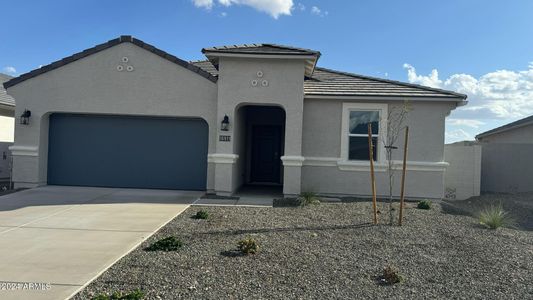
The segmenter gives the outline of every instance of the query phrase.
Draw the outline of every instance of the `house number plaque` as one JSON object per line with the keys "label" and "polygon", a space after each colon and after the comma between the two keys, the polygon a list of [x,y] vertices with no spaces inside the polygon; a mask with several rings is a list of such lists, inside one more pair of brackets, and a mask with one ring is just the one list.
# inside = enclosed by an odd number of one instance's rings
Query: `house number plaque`
{"label": "house number plaque", "polygon": [[231,136],[227,135],[220,135],[219,137],[219,141],[225,142],[229,142],[231,140]]}

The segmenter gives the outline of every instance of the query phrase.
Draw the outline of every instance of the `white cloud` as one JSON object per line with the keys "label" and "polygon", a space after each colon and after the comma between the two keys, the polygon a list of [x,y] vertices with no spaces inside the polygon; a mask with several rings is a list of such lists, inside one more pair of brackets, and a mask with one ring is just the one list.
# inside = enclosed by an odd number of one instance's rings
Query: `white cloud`
{"label": "white cloud", "polygon": [[323,17],[328,15],[330,13],[327,11],[322,11],[319,7],[315,6],[312,6],[310,12],[311,10],[311,14]]}
{"label": "white cloud", "polygon": [[414,83],[432,87],[439,87],[443,83],[442,82],[438,77],[438,71],[434,68],[428,76],[418,75],[417,76],[416,70],[412,65],[405,63],[403,66],[407,71],[408,78],[409,82]]}
{"label": "white cloud", "polygon": [[472,128],[478,128],[482,125],[486,124],[487,123],[478,120],[470,119],[457,119],[451,118],[446,120],[449,125],[456,126],[464,126]]}
{"label": "white cloud", "polygon": [[306,9],[305,5],[301,3],[298,3],[297,6],[300,11],[305,11]]}
{"label": "white cloud", "polygon": [[476,77],[463,73],[453,74],[447,78],[439,78],[439,73],[435,68],[427,75],[417,74],[416,70],[411,64],[404,64],[409,82],[450,90],[468,95],[468,105],[458,108],[452,112],[452,118],[447,119],[447,126],[446,141],[453,141],[467,139],[473,139],[476,134],[498,126],[533,114],[533,63],[529,63],[525,70],[498,70]]}
{"label": "white cloud", "polygon": [[2,69],[2,72],[10,75],[15,75],[17,73],[16,69],[12,66],[7,66]]}
{"label": "white cloud", "polygon": [[[282,15],[291,15],[291,11],[293,7],[293,0],[216,0],[220,5],[227,7],[234,5],[242,5],[251,7],[259,11],[265,12],[271,16],[276,19]],[[196,0],[192,0],[195,6],[207,9],[211,9],[215,4],[215,0]]]}
{"label": "white cloud", "polygon": [[408,64],[404,64],[408,77],[409,82],[456,91],[468,95],[469,104],[461,108],[457,111],[461,118],[478,119],[489,119],[493,118],[504,119],[524,117],[533,114],[533,63],[530,63],[527,69],[518,71],[503,70],[499,70],[485,74],[477,78],[468,74],[454,74],[444,80],[439,78],[437,69],[432,70],[429,75],[418,75],[415,68]]}
{"label": "white cloud", "polygon": [[214,1],[212,0],[192,0],[193,4],[197,7],[205,8],[207,9],[211,9],[213,7]]}
{"label": "white cloud", "polygon": [[225,12],[221,12],[220,15],[222,17],[226,17],[227,15],[227,13]]}
{"label": "white cloud", "polygon": [[446,131],[445,136],[446,140],[449,141],[457,141],[470,140],[474,140],[474,136],[462,129],[455,129],[457,130]]}

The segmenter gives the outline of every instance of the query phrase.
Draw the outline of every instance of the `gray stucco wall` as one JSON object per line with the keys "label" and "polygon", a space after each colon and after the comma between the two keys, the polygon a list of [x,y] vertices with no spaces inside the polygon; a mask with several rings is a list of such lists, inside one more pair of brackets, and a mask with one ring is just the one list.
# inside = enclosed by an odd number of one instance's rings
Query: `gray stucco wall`
{"label": "gray stucco wall", "polygon": [[533,144],[501,143],[485,143],[481,145],[483,150],[481,170],[481,192],[501,192],[505,193],[528,192],[533,191],[533,160],[531,155],[533,152]]}
{"label": "gray stucco wall", "polygon": [[[235,122],[238,109],[244,105],[269,105],[280,106],[285,110],[286,116],[285,147],[284,152],[286,156],[301,156],[302,147],[303,97],[304,61],[297,59],[273,59],[221,57],[219,66],[218,97],[218,113],[217,120],[222,120],[225,114],[230,117],[230,122]],[[242,181],[242,161],[245,157],[239,157],[240,162],[236,162],[231,169],[233,179],[225,179],[228,175],[227,171],[228,167],[224,164],[216,164],[215,175],[216,191],[222,194],[232,194]],[[228,132],[219,132],[219,134],[227,134],[233,137],[232,142],[221,142],[217,140],[216,149],[217,154],[234,154],[239,155],[239,147],[242,147],[242,133],[236,132],[236,126],[232,126]],[[284,194],[296,194],[300,193],[301,182],[299,172],[292,170],[301,166],[284,166]],[[258,80],[257,86],[252,86],[252,80]],[[258,71],[263,73],[262,77],[257,76]],[[268,81],[267,85],[262,85],[263,80]],[[293,176],[287,176],[287,172],[292,172]]]}
{"label": "gray stucco wall", "polygon": [[[123,43],[22,82],[7,90],[17,101],[17,117],[25,108],[33,111],[29,126],[17,124],[15,129],[14,164],[14,179],[18,187],[30,187],[47,183],[48,116],[55,112],[152,116],[195,117],[204,119],[209,125],[209,155],[207,189],[222,194],[232,194],[244,182],[246,161],[245,130],[239,108],[246,105],[279,106],[286,112],[283,166],[284,194],[289,195],[299,194],[302,189],[334,194],[369,195],[369,168],[348,166],[344,168],[337,164],[341,151],[342,106],[345,101],[334,99],[305,99],[303,90],[305,63],[302,59],[220,57],[218,84],[214,83],[201,76],[130,43]],[[407,123],[411,128],[407,186],[407,196],[414,197],[443,198],[443,170],[444,118],[455,106],[454,102],[412,101],[412,109]],[[387,189],[384,168],[377,166],[378,194],[384,195]],[[402,105],[402,101],[364,100],[359,103],[380,103],[388,105],[389,109]],[[226,114],[230,119],[230,131],[220,131],[220,122]],[[133,72],[116,70],[118,65],[133,66]],[[219,141],[219,135],[230,135],[231,142]],[[393,160],[401,160],[401,151],[396,151]],[[122,62],[122,57],[128,57],[128,63]],[[158,155],[156,149],[147,155]],[[403,147],[401,137],[397,147]]]}
{"label": "gray stucco wall", "polygon": [[[209,153],[214,153],[217,123],[216,114],[217,85],[201,76],[130,43],[123,43],[23,82],[8,89],[8,93],[17,99],[16,115],[20,115],[25,108],[33,111],[29,126],[17,124],[15,129],[14,180],[18,186],[33,186],[46,184],[47,153],[48,143],[48,117],[50,113],[61,112],[130,115],[143,115],[202,118],[208,123],[210,132]],[[213,189],[213,164],[208,165],[208,189]],[[129,65],[135,67],[133,72],[117,71],[117,65]],[[127,56],[129,60],[126,64],[120,60]],[[157,155],[157,149],[152,152],[146,155]],[[138,143],[142,143],[141,136]]]}
{"label": "gray stucco wall", "polygon": [[[330,99],[305,99],[304,106],[303,149],[303,155],[306,159],[302,171],[302,190],[308,190],[328,194],[338,194],[371,195],[369,167],[359,167],[354,170],[342,170],[336,163],[341,160],[342,110],[343,103],[376,103],[376,101],[346,101]],[[445,118],[456,105],[448,102],[432,102],[410,101],[411,110],[405,123],[410,129],[407,176],[406,185],[406,196],[413,198],[443,198],[443,190],[445,165],[444,160],[444,134]],[[388,181],[387,174],[384,168],[376,167],[376,174],[377,191],[380,196],[388,193]],[[403,131],[397,143],[398,150],[394,151],[393,160],[401,161],[403,153]],[[396,177],[394,191],[398,196],[401,173],[401,165],[396,165]],[[388,105],[389,112],[396,107],[401,107],[403,102],[395,102],[377,101]]]}
{"label": "gray stucco wall", "polygon": [[510,143],[529,144],[533,144],[533,124],[513,129],[499,133],[492,134],[486,137],[480,138],[480,142],[485,143]]}

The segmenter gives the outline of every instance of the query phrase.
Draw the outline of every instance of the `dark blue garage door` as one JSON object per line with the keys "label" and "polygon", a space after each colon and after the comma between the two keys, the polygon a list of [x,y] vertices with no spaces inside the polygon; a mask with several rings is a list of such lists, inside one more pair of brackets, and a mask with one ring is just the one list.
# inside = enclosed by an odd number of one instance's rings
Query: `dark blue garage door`
{"label": "dark blue garage door", "polygon": [[205,121],[197,119],[160,118],[69,114],[52,114],[50,118],[49,133],[48,185],[61,185],[140,188],[199,190],[206,190],[208,127]]}

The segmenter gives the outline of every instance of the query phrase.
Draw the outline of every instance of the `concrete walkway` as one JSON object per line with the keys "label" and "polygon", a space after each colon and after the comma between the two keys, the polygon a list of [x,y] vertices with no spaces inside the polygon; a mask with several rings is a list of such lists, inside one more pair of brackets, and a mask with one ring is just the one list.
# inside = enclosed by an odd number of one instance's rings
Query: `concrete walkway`
{"label": "concrete walkway", "polygon": [[[184,210],[200,196],[202,192],[75,187],[45,186],[0,197],[0,299],[67,299],[99,275],[120,258],[125,255]],[[45,290],[31,290],[31,283],[43,284]],[[14,290],[10,290],[14,284],[25,284]]]}

